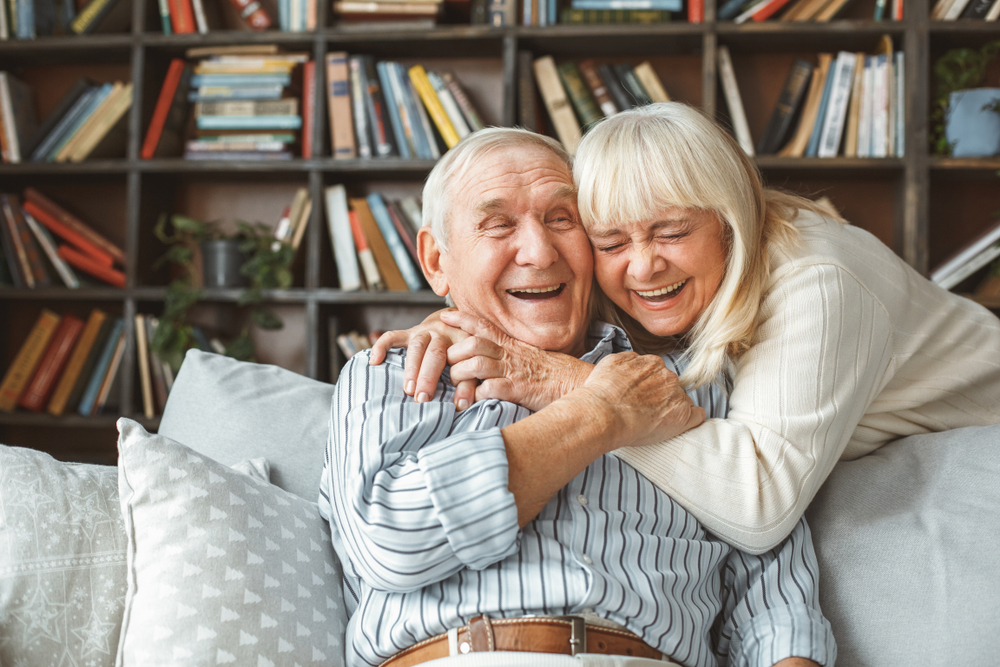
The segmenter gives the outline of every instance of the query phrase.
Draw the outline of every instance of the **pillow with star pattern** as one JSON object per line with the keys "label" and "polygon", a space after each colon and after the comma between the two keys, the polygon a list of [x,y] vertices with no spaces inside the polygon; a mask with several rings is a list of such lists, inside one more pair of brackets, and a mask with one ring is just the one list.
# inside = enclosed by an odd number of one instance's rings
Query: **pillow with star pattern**
{"label": "pillow with star pattern", "polygon": [[128,586],[116,667],[163,665],[236,665],[249,667],[343,665],[346,616],[343,601],[341,567],[333,551],[328,527],[316,505],[266,482],[238,472],[166,437],[147,433],[138,422],[119,418],[119,493],[127,540]]}

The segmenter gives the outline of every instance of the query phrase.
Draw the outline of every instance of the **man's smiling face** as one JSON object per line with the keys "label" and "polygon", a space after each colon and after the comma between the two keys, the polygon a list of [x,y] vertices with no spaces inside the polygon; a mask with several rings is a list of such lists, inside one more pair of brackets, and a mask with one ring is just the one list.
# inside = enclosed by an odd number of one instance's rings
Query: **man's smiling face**
{"label": "man's smiling face", "polygon": [[484,165],[470,168],[459,183],[451,183],[452,203],[450,210],[448,250],[441,250],[426,229],[421,230],[425,273],[437,295],[450,294],[459,309],[490,321],[515,338],[544,349],[579,355],[583,352],[594,263],[590,245],[579,218],[572,175],[563,162],[549,151],[536,147],[501,149],[487,155]]}

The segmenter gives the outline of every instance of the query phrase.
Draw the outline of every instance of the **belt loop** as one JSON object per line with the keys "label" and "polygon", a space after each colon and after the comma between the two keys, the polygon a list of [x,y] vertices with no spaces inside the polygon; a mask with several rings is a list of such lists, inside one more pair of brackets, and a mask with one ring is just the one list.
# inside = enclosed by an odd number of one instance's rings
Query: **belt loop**
{"label": "belt loop", "polygon": [[495,646],[493,629],[489,618],[486,614],[470,619],[468,627],[469,631],[471,648],[473,652],[491,652],[495,651]]}
{"label": "belt loop", "polygon": [[452,628],[447,631],[447,636],[449,652],[449,656],[454,656],[459,655],[458,640],[458,628]]}

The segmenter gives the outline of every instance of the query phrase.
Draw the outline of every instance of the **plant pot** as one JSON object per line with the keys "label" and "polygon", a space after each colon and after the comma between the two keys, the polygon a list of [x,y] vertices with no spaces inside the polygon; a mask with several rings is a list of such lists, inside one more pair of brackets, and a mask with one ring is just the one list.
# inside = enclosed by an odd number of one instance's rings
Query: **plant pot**
{"label": "plant pot", "polygon": [[248,277],[241,275],[240,270],[247,258],[239,249],[239,241],[232,239],[205,241],[200,244],[202,256],[203,277],[204,287],[209,288],[221,288],[244,287],[248,285],[249,281]]}
{"label": "plant pot", "polygon": [[979,88],[950,93],[945,133],[946,139],[952,146],[952,156],[957,157],[986,157],[1000,155],[1000,112],[985,108],[1000,102],[1000,88]]}

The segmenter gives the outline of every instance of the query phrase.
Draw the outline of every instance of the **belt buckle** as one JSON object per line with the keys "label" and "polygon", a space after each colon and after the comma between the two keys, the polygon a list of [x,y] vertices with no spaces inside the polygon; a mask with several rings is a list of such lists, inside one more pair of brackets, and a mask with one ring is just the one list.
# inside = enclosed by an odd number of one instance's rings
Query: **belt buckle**
{"label": "belt buckle", "polygon": [[571,636],[569,642],[570,646],[571,656],[587,652],[587,633],[585,621],[583,617],[574,615],[552,616],[554,620],[568,621],[571,625]]}

